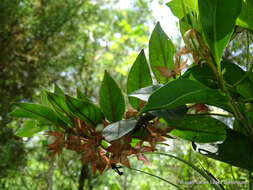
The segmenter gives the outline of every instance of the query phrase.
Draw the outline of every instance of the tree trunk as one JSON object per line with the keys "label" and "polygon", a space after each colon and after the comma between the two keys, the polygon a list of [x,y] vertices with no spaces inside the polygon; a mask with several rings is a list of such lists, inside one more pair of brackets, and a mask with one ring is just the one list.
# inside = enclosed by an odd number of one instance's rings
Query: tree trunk
{"label": "tree trunk", "polygon": [[84,190],[85,179],[86,180],[88,180],[88,184],[89,190],[90,190],[94,189],[92,188],[92,184],[90,183],[91,181],[89,173],[89,169],[87,165],[88,164],[83,164],[82,167],[79,179],[79,186],[78,190]]}

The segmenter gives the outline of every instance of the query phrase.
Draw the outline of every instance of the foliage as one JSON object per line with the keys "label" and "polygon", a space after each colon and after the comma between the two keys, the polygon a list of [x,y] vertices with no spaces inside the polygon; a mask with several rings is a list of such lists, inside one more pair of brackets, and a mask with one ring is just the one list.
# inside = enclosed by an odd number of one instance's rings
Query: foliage
{"label": "foliage", "polygon": [[[17,168],[24,168],[26,151],[24,145],[23,140],[12,133],[22,124],[21,120],[13,121],[9,114],[14,107],[13,102],[17,102],[38,101],[38,93],[41,88],[51,88],[53,83],[55,82],[68,89],[72,94],[75,87],[79,87],[85,95],[94,98],[98,88],[91,87],[90,83],[96,85],[103,73],[104,68],[110,68],[114,67],[122,72],[114,75],[118,79],[124,74],[122,70],[131,59],[125,60],[124,56],[133,54],[132,47],[137,48],[147,42],[148,29],[146,26],[147,19],[152,18],[152,14],[150,14],[150,8],[146,6],[149,1],[136,1],[135,5],[135,9],[118,9],[115,5],[119,1],[81,0],[48,1],[38,0],[33,1],[27,0],[15,0],[13,1],[3,0],[0,6],[0,89],[0,96],[2,97],[0,101],[0,124],[1,148],[0,155],[3,160],[0,165],[0,176],[4,176],[13,175],[18,173]],[[38,126],[35,131],[38,132],[45,127]],[[120,32],[120,37],[113,35]],[[20,153],[17,157],[13,152]],[[12,167],[15,172],[10,172]],[[92,77],[89,73],[94,73]],[[139,17],[142,18],[135,22]],[[19,132],[23,134],[22,129]]]}
{"label": "foliage", "polygon": [[[184,26],[181,30],[184,34],[185,47],[177,54],[173,45],[158,23],[152,33],[149,43],[149,60],[152,73],[147,72],[147,62],[143,51],[141,51],[128,75],[127,86],[130,102],[134,108],[130,107],[125,111],[125,99],[118,85],[109,72],[105,72],[100,88],[98,105],[90,100],[79,90],[78,96],[74,97],[64,94],[56,85],[54,93],[42,91],[41,96],[46,95],[42,104],[16,103],[20,110],[12,112],[13,116],[30,118],[29,123],[37,121],[37,126],[42,127],[45,122],[51,122],[49,130],[46,129],[48,135],[54,137],[54,142],[47,145],[49,150],[53,151],[53,155],[62,153],[63,147],[81,154],[83,163],[90,163],[94,176],[98,170],[101,175],[105,169],[115,169],[121,175],[118,165],[120,163],[131,169],[128,157],[134,155],[148,165],[148,160],[144,154],[153,152],[157,150],[156,145],[164,141],[168,138],[173,138],[171,134],[192,142],[193,148],[205,156],[251,171],[253,169],[251,161],[253,157],[251,148],[253,141],[253,119],[252,115],[253,97],[252,64],[247,60],[246,67],[242,69],[235,63],[222,60],[222,55],[234,32],[236,26],[245,27],[244,30],[250,30],[250,19],[244,19],[245,25],[241,21],[244,17],[247,8],[243,8],[240,0],[227,1],[219,0],[210,1],[198,0],[198,9],[191,9],[192,5],[196,5],[196,1],[173,1],[167,5],[175,12],[175,7],[181,14],[176,14]],[[211,173],[204,169],[200,169],[188,163],[194,169],[211,182],[219,182]],[[234,126],[229,126],[217,119],[215,115],[234,118]],[[21,136],[30,135],[35,126],[26,124],[22,128]],[[193,62],[182,62],[181,57],[185,54],[192,54]],[[213,149],[199,147],[198,143],[212,143]],[[149,77],[153,74],[158,84],[153,84]],[[216,107],[222,110],[222,114],[210,111]],[[212,184],[215,189],[223,189],[222,185]],[[189,66],[184,73],[181,73],[185,66]],[[238,147],[238,151],[233,151],[234,147]],[[138,84],[132,82],[136,80]]]}

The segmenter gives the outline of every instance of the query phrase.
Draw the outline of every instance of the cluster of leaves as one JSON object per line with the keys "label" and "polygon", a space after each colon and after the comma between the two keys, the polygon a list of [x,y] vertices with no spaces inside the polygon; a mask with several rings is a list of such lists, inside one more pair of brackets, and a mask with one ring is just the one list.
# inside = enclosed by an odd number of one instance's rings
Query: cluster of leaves
{"label": "cluster of leaves", "polygon": [[[128,156],[135,154],[138,159],[148,163],[143,153],[155,151],[156,144],[165,140],[169,133],[192,142],[194,149],[207,156],[245,169],[252,170],[253,166],[251,161],[253,157],[252,145],[253,135],[253,119],[252,115],[253,81],[252,64],[246,72],[234,63],[223,61],[222,56],[224,49],[230,41],[236,24],[250,31],[253,27],[250,18],[251,1],[231,0],[227,1],[221,0],[208,1],[202,0],[190,0],[186,1],[172,0],[167,4],[180,20],[180,27],[186,46],[176,54],[174,45],[158,23],[152,33],[149,43],[149,59],[150,69],[143,50],[139,54],[129,72],[127,83],[128,100],[132,107],[127,109],[123,94],[117,84],[106,71],[100,88],[99,99],[99,106],[89,100],[77,89],[77,99],[65,94],[56,85],[54,93],[43,91],[41,95],[43,105],[26,103],[17,103],[18,108],[12,112],[13,116],[25,117],[33,119],[25,122],[23,127],[16,134],[20,136],[30,136],[40,131],[45,130],[45,126],[51,125],[53,130],[47,133],[55,138],[54,142],[47,147],[55,153],[60,153],[63,147],[82,153],[83,163],[90,162],[94,173],[98,170],[101,174],[106,167],[115,169],[117,163],[121,163],[130,168]],[[225,111],[225,116],[235,117],[233,127],[228,126],[214,117],[210,111],[210,106],[215,106]],[[194,61],[182,75],[181,72],[188,62],[181,63],[181,56],[187,53],[192,54]],[[216,152],[201,147],[195,143],[214,143],[223,142],[215,145]],[[151,70],[153,74],[155,79],[152,79]],[[230,150],[236,148],[236,152]],[[194,107],[195,112],[191,114]]]}

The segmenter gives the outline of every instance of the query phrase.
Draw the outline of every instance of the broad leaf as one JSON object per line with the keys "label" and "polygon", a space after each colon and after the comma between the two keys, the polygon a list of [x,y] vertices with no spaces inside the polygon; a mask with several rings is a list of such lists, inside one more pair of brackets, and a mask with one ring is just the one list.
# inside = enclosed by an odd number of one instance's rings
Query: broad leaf
{"label": "broad leaf", "polygon": [[[50,121],[54,125],[66,128],[67,126],[67,124],[62,121],[56,114],[54,111],[53,111],[48,107],[43,105],[30,103],[16,103],[15,105],[25,110],[24,115],[26,115],[26,117],[28,117],[28,113],[31,113],[31,118],[38,117],[42,119]],[[18,111],[20,113],[21,110]],[[16,113],[17,114],[17,110]]]}
{"label": "broad leaf", "polygon": [[152,111],[150,112],[151,114],[156,116],[159,117],[169,120],[171,119],[174,120],[183,120],[185,117],[188,110],[187,106],[183,105],[184,106],[181,106],[165,110]]}
{"label": "broad leaf", "polygon": [[219,85],[217,80],[214,75],[212,71],[209,67],[208,64],[204,63],[205,64],[199,65],[201,64],[195,65],[187,70],[183,75],[182,77],[185,78],[192,80],[195,80],[202,83],[204,85],[210,88],[214,88],[215,89],[219,88]]}
{"label": "broad leaf", "polygon": [[86,122],[90,125],[94,127],[96,127],[97,124],[101,122],[101,120],[103,117],[103,115],[99,108],[94,104],[88,101],[83,101],[66,95],[66,102],[69,108],[74,116],[78,117]]}
{"label": "broad leaf", "polygon": [[235,166],[247,169],[252,171],[253,169],[253,161],[252,163],[253,157],[253,144],[250,138],[230,129],[227,129],[227,135],[226,139],[223,143],[219,143],[215,145],[212,145],[208,146],[210,147],[193,144],[194,149],[198,151],[200,153],[206,156]]}
{"label": "broad leaf", "polygon": [[40,116],[25,110],[21,108],[15,108],[10,114],[11,116],[16,117],[25,118],[36,119],[40,125],[49,125],[53,123],[47,120],[48,119],[43,118]]}
{"label": "broad leaf", "polygon": [[196,115],[194,116],[187,116],[182,120],[175,120],[164,118],[166,121],[169,127],[173,127],[174,128],[171,133],[171,134],[190,141],[199,142],[203,143],[220,141],[225,140],[226,136],[226,128],[228,128],[224,123],[214,118],[207,116],[200,116]]}
{"label": "broad leaf", "polygon": [[242,0],[242,9],[240,14],[236,22],[236,24],[243,27],[248,29],[253,30],[253,1],[251,0]]}
{"label": "broad leaf", "polygon": [[25,121],[23,125],[15,132],[15,135],[21,137],[31,137],[35,134],[39,132],[44,130],[46,128],[44,127],[39,127],[37,124],[36,120],[28,120],[26,121]]}
{"label": "broad leaf", "polygon": [[200,22],[207,42],[215,60],[219,64],[224,49],[229,41],[234,28],[235,22],[241,10],[241,0],[198,0],[199,14]]}
{"label": "broad leaf", "polygon": [[61,119],[70,125],[73,125],[72,118],[73,118],[69,109],[65,101],[65,97],[62,95],[61,95],[54,93],[47,92],[47,96],[48,100],[51,105],[52,109],[59,115]]}
{"label": "broad leaf", "polygon": [[151,37],[149,43],[149,59],[152,71],[153,71],[155,77],[159,83],[164,83],[168,81],[167,77],[162,76],[158,69],[157,70],[157,66],[160,66],[165,67],[171,70],[173,70],[174,65],[173,60],[173,56],[175,52],[175,48],[172,42],[163,30],[158,22],[155,27],[151,35]]}
{"label": "broad leaf", "polygon": [[161,87],[164,85],[161,84],[158,84],[154,85],[142,88],[133,92],[130,94],[128,95],[134,97],[135,97],[143,101],[146,101],[147,102],[151,94],[153,93]]}
{"label": "broad leaf", "polygon": [[125,103],[123,95],[120,89],[116,83],[109,74],[109,73],[105,71],[104,77],[100,88],[100,94],[99,92],[100,97],[99,100],[100,106],[103,112],[107,119],[111,122],[113,122],[121,120],[125,111]]}
{"label": "broad leaf", "polygon": [[221,66],[224,71],[224,79],[226,82],[226,83],[235,88],[234,89],[243,97],[246,98],[253,98],[253,84],[245,71],[235,64],[230,62],[223,62],[222,61]]}
{"label": "broad leaf", "polygon": [[230,109],[227,105],[228,100],[226,96],[219,90],[211,89],[196,81],[191,80],[187,79],[178,79],[173,81],[172,81],[157,90],[150,96],[146,105],[141,111],[141,113],[154,110],[168,109],[179,106],[192,103],[198,103],[207,104],[219,107],[224,109],[230,111]]}
{"label": "broad leaf", "polygon": [[[169,7],[171,11],[174,15],[175,16],[179,19],[182,19],[184,16],[184,12],[182,4],[182,0],[171,0],[165,4]],[[198,0],[183,0],[183,1],[185,8],[185,13],[186,15],[189,11],[187,10],[196,11],[197,11],[198,7]]]}
{"label": "broad leaf", "polygon": [[135,119],[129,119],[127,120],[123,120],[113,123],[109,125],[104,129],[102,134],[105,138],[108,141],[112,141],[118,139],[123,136],[127,134],[133,130],[136,126],[137,124],[137,120]]}
{"label": "broad leaf", "polygon": [[[144,51],[142,50],[138,56],[130,70],[128,77],[127,84],[127,92],[128,94],[133,92],[134,91],[150,85],[152,85],[152,78],[150,72],[145,55]],[[132,106],[137,110],[139,106],[139,101],[137,98],[129,97],[129,101]]]}
{"label": "broad leaf", "polygon": [[54,93],[61,95],[64,95],[64,93],[62,89],[55,83]]}
{"label": "broad leaf", "polygon": [[77,98],[84,101],[91,101],[80,91],[81,90],[77,88],[76,90]]}
{"label": "broad leaf", "polygon": [[40,94],[41,104],[47,106],[49,106],[49,103],[47,97],[46,91],[42,90]]}

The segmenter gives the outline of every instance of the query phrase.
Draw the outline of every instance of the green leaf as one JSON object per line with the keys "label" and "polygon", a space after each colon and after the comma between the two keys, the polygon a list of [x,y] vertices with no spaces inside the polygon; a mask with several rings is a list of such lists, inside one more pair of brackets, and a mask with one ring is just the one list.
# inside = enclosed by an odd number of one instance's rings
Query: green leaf
{"label": "green leaf", "polygon": [[60,95],[64,95],[64,93],[62,89],[55,83],[54,93]]}
{"label": "green leaf", "polygon": [[77,98],[84,101],[91,101],[80,91],[81,90],[77,88],[76,90]]}
{"label": "green leaf", "polygon": [[51,122],[37,115],[25,110],[21,108],[15,108],[10,114],[11,116],[16,117],[25,118],[36,119],[39,123],[41,125],[49,125],[53,122]]}
{"label": "green leaf", "polygon": [[237,132],[241,133],[246,136],[247,134],[247,133],[244,126],[240,123],[241,122],[235,119],[233,125],[233,130],[235,130]]}
{"label": "green leaf", "polygon": [[210,88],[218,89],[219,87],[218,81],[217,80],[212,71],[209,67],[207,63],[203,63],[205,64],[199,65],[201,64],[195,65],[187,70],[183,75],[182,78],[186,78],[191,80],[195,80]]}
{"label": "green leaf", "polygon": [[89,124],[90,125],[94,127],[99,123],[101,123],[101,119],[103,118],[103,115],[100,109],[94,104],[88,101],[83,101],[72,97],[67,95],[65,95],[66,97],[66,102],[73,115],[83,120]]}
{"label": "green leaf", "polygon": [[111,141],[116,140],[127,134],[133,130],[136,126],[137,124],[137,120],[135,119],[129,119],[127,120],[123,120],[113,123],[109,125],[103,130],[102,134],[105,138],[107,141]]}
{"label": "green leaf", "polygon": [[[145,55],[144,50],[142,50],[138,56],[130,70],[128,77],[127,84],[127,92],[128,94],[138,89],[140,89],[147,86],[152,85],[152,78],[150,72]],[[129,97],[129,101],[132,106],[137,110],[139,106],[139,100],[135,98],[131,97]]]}
{"label": "green leaf", "polygon": [[227,84],[231,85],[232,86],[239,82],[244,76],[246,73],[245,71],[235,64],[231,62],[223,61],[221,63],[221,67],[224,72],[223,77]]}
{"label": "green leaf", "polygon": [[240,14],[238,18],[237,19],[236,24],[243,27],[248,29],[253,30],[253,1],[251,0],[242,0],[242,9]]}
{"label": "green leaf", "polygon": [[100,106],[103,112],[107,119],[111,122],[113,122],[121,120],[125,111],[125,103],[123,95],[120,89],[117,84],[112,78],[109,74],[109,73],[105,71],[104,77],[100,88],[100,94],[99,92],[100,97],[99,100]]}
{"label": "green leaf", "polygon": [[41,103],[42,105],[49,106],[49,102],[48,101],[46,92],[43,90],[42,90],[40,94]]}
{"label": "green leaf", "polygon": [[[182,19],[184,16],[184,12],[182,4],[182,0],[172,0],[165,4],[170,8],[170,9],[173,14],[179,19]],[[186,15],[189,11],[187,10],[189,9],[194,12],[195,10],[197,13],[198,7],[198,0],[183,0],[185,8],[185,11]]]}
{"label": "green leaf", "polygon": [[[48,107],[43,105],[30,103],[16,103],[15,105],[23,109],[25,112],[23,113],[25,117],[29,117],[28,113],[29,114],[31,115],[30,118],[35,118],[35,119],[39,118],[50,121],[52,123],[57,126],[59,126],[65,128],[67,127],[67,124],[62,121],[56,114],[55,112]],[[17,111],[13,113],[13,115],[17,115],[21,116],[20,112],[22,111],[20,110]],[[18,111],[18,115],[17,113]]]}
{"label": "green leaf", "polygon": [[216,144],[215,146],[203,147],[200,145],[196,145],[195,143],[194,149],[205,156],[224,162],[225,162],[232,165],[250,170],[253,170],[253,161],[252,163],[253,157],[253,144],[250,138],[230,129],[227,129],[227,135],[226,140],[222,143]]}
{"label": "green leaf", "polygon": [[194,116],[186,116],[183,120],[179,120],[171,119],[164,118],[169,126],[174,128],[176,128],[172,130],[171,134],[187,140],[204,143],[211,142],[221,141],[225,140],[226,136],[226,128],[228,128],[224,123],[214,118],[207,116],[200,116],[196,115]]}
{"label": "green leaf", "polygon": [[253,84],[250,79],[250,75],[238,66],[236,64],[229,62],[222,62],[221,65],[222,69],[225,71],[223,76],[226,83],[233,87],[237,93],[241,95],[244,98],[253,98]]}
{"label": "green leaf", "polygon": [[36,120],[28,120],[26,121],[25,121],[23,125],[15,132],[15,135],[21,137],[31,137],[35,134],[44,130],[45,128],[46,127],[41,127],[37,126],[37,124]]}
{"label": "green leaf", "polygon": [[211,89],[196,81],[191,80],[187,79],[178,79],[170,82],[165,85],[154,92],[149,98],[147,103],[141,111],[141,113],[149,111],[165,109],[169,109],[175,107],[191,103],[200,103],[207,104],[219,107],[224,109],[230,111],[230,109],[227,105],[228,100],[226,96],[222,94],[220,90]]}
{"label": "green leaf", "polygon": [[175,52],[175,48],[172,42],[163,30],[158,22],[155,27],[151,35],[151,37],[149,43],[149,59],[152,71],[153,71],[155,77],[159,83],[163,83],[168,81],[167,77],[162,76],[158,69],[155,67],[160,66],[165,67],[171,70],[173,69],[174,65],[173,60],[173,56]]}
{"label": "green leaf", "polygon": [[128,95],[129,96],[135,97],[139,99],[147,102],[151,94],[157,90],[164,85],[162,84],[157,84],[155,85],[154,85],[146,87],[140,89],[135,91]]}
{"label": "green leaf", "polygon": [[202,0],[198,0],[199,14],[200,21],[206,40],[213,55],[217,64],[219,64],[224,49],[227,45],[229,41],[234,28],[235,22],[240,13],[241,9],[241,0],[208,0],[210,1]]}
{"label": "green leaf", "polygon": [[54,93],[47,92],[47,96],[48,100],[51,105],[52,109],[59,115],[62,120],[70,125],[73,125],[72,118],[73,118],[69,109],[65,101],[65,97],[62,95],[61,95]]}
{"label": "green leaf", "polygon": [[155,117],[160,117],[168,120],[172,119],[173,120],[183,120],[185,117],[188,110],[187,106],[183,105],[184,106],[181,106],[165,110],[152,111],[150,112],[151,114],[157,116]]}

